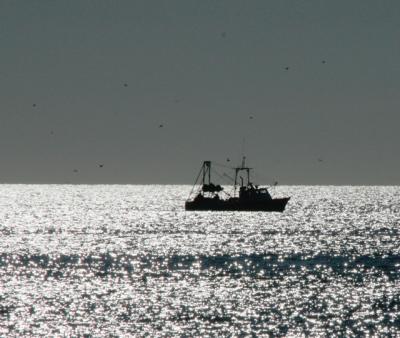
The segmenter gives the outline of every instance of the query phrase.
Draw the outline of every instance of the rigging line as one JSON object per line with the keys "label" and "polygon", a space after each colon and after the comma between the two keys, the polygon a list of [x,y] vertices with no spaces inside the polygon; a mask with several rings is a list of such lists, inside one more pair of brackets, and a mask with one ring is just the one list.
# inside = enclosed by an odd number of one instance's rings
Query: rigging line
{"label": "rigging line", "polygon": [[[217,175],[220,179],[224,180],[224,176],[219,174],[218,172],[212,169],[212,172]],[[222,190],[222,194],[223,193],[229,197],[233,196],[224,190]]]}
{"label": "rigging line", "polygon": [[223,190],[222,193],[226,194],[228,197],[232,197],[230,196],[232,195]]}
{"label": "rigging line", "polygon": [[217,162],[213,162],[214,165],[222,167],[229,169],[234,170],[234,167],[228,166]]}
{"label": "rigging line", "polygon": [[194,183],[187,199],[188,201],[193,192],[197,182],[203,170],[203,165],[202,165],[198,175]]}
{"label": "rigging line", "polygon": [[212,168],[212,172],[218,176],[221,180],[225,180],[226,183],[228,181],[226,181],[224,176],[219,174],[218,172],[213,169]]}
{"label": "rigging line", "polygon": [[223,175],[224,176],[228,178],[233,182],[234,182],[234,179],[230,176],[224,172]]}
{"label": "rigging line", "polygon": [[272,186],[274,184],[268,183],[272,181],[274,182],[277,180],[275,179],[274,179],[268,175],[269,176],[263,175],[265,174],[260,174],[260,172],[254,172],[253,176],[254,175],[256,179],[256,180],[260,182],[260,181],[264,181],[264,184]]}

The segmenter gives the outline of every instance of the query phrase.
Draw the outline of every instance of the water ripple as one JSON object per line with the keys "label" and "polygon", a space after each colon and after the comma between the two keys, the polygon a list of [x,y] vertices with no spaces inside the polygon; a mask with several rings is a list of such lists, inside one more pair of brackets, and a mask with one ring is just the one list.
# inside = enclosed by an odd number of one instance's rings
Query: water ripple
{"label": "water ripple", "polygon": [[277,187],[273,193],[278,196],[292,195],[286,213],[204,212],[184,212],[183,203],[190,187],[184,186],[65,186],[3,185],[0,194],[1,207],[0,212],[0,335],[5,336],[306,336],[397,336],[400,332],[400,292],[399,207],[400,187]]}

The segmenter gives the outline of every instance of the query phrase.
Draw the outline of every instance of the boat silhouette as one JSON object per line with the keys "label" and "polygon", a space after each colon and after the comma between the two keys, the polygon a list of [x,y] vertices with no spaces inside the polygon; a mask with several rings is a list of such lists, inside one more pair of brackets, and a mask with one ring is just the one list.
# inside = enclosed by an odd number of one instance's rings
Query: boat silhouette
{"label": "boat silhouette", "polygon": [[[253,211],[276,212],[283,212],[290,197],[280,198],[272,198],[267,188],[254,185],[250,180],[250,173],[252,168],[246,167],[245,162],[245,157],[243,157],[241,166],[233,168],[235,174],[233,188],[233,196],[226,193],[221,185],[212,183],[211,178],[211,161],[204,161],[195,182],[192,190],[188,198],[185,203],[185,210],[195,210],[234,211]],[[222,192],[228,195],[228,198],[223,198],[220,196]],[[245,172],[245,179],[240,175]]]}

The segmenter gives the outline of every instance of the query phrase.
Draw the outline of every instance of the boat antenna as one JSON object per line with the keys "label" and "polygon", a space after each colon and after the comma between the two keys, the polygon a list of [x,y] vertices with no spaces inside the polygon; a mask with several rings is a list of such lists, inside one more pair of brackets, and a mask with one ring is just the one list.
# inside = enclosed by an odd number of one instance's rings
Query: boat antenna
{"label": "boat antenna", "polygon": [[241,157],[244,158],[245,156],[245,137],[242,138],[242,142]]}

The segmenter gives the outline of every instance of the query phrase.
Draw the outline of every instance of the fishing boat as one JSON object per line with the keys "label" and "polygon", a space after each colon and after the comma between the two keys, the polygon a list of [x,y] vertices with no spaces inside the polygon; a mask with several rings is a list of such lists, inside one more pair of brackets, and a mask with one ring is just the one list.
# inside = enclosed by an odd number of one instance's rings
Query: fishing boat
{"label": "fishing boat", "polygon": [[[235,174],[233,181],[233,194],[226,193],[221,185],[212,183],[211,176],[211,161],[204,161],[195,182],[192,190],[188,198],[185,203],[185,210],[200,211],[200,210],[225,211],[252,211],[275,212],[283,212],[291,197],[279,198],[272,198],[267,188],[254,185],[250,180],[250,173],[252,169],[246,166],[245,161],[246,157],[243,157],[241,166],[233,168]],[[226,194],[228,198],[221,196],[222,192]],[[244,178],[242,175],[243,171],[245,173]]]}

